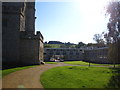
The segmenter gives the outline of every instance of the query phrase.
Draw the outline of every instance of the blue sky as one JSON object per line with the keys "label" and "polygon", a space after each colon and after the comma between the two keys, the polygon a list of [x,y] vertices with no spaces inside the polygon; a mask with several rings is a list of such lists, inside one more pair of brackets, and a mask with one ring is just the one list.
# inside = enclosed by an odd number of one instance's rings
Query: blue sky
{"label": "blue sky", "polygon": [[103,0],[91,0],[87,1],[85,0],[81,0],[78,2],[41,2],[36,2],[36,18],[37,16],[35,30],[37,31],[41,31],[44,37],[44,41],[56,41],[67,42],[76,43],[76,44],[81,41],[85,43],[94,43],[93,39],[93,35],[97,33],[101,33],[107,29],[106,25],[109,19],[105,18],[104,11],[104,5],[107,3]]}

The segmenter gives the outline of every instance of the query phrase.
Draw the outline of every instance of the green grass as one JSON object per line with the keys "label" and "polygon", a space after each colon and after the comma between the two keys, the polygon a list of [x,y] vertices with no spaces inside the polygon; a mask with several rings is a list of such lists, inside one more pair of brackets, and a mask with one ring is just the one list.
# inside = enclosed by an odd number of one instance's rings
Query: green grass
{"label": "green grass", "polygon": [[0,71],[0,75],[1,77],[0,78],[5,76],[13,72],[24,69],[31,68],[39,65],[35,65],[33,66],[28,66],[22,67],[14,68],[3,70]]}
{"label": "green grass", "polygon": [[60,44],[45,44],[44,47],[49,48],[60,48]]}
{"label": "green grass", "polygon": [[[88,62],[78,61],[65,61],[67,62],[63,62],[67,64],[78,65],[89,65],[89,63]],[[91,65],[104,66],[114,66],[111,64],[100,64],[90,63],[90,65]],[[118,66],[117,64],[116,66]],[[119,63],[119,65],[120,65],[120,64]]]}
{"label": "green grass", "polygon": [[81,66],[83,67],[79,66],[63,66],[61,67],[57,67],[50,69],[46,71],[41,75],[41,79],[40,80],[42,84],[44,87],[45,88],[104,88],[107,84],[112,75],[112,71],[109,68],[105,67],[91,67]]}
{"label": "green grass", "polygon": [[45,62],[45,64],[58,64],[58,62]]}
{"label": "green grass", "polygon": [[75,48],[76,45],[71,45],[59,44],[44,44],[44,48],[62,48],[60,47],[65,48]]}

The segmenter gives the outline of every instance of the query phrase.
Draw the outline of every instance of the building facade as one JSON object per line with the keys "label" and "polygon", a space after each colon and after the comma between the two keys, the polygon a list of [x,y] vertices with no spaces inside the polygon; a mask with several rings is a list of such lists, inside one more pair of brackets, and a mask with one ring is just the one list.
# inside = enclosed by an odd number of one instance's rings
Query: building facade
{"label": "building facade", "polygon": [[45,51],[44,54],[45,61],[50,61],[52,59],[63,59],[65,61],[83,61],[97,63],[105,64],[106,63],[113,63],[109,61],[107,57],[108,53],[108,47],[103,47],[101,48],[91,48],[93,49],[89,48],[45,48],[44,51]]}
{"label": "building facade", "polygon": [[105,64],[109,63],[107,64],[112,63],[109,59],[108,61],[108,47],[104,47],[102,48],[97,48],[89,49],[85,49],[83,56],[84,57],[83,61],[95,63]]}
{"label": "building facade", "polygon": [[[83,50],[77,48],[46,48],[44,49],[44,59],[45,59],[45,61],[49,61],[51,58],[56,58],[56,59],[59,58],[59,59],[63,59],[64,61],[68,61],[69,60],[69,61],[72,61],[72,60],[83,60],[83,55],[82,55],[83,54]],[[58,57],[56,58],[56,57]]]}
{"label": "building facade", "polygon": [[43,45],[43,37],[41,33],[38,31],[35,35],[35,2],[2,2],[2,63],[3,69],[6,68],[12,67],[19,66],[29,65],[40,64],[41,61],[43,61],[43,50],[44,52]]}

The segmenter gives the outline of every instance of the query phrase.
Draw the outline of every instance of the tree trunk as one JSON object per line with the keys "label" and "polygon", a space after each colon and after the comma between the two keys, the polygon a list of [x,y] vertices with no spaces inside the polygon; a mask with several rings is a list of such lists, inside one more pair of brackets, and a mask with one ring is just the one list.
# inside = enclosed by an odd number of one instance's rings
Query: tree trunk
{"label": "tree trunk", "polygon": [[115,67],[115,62],[114,64],[114,69]]}
{"label": "tree trunk", "polygon": [[89,68],[90,66],[90,61],[89,63]]}

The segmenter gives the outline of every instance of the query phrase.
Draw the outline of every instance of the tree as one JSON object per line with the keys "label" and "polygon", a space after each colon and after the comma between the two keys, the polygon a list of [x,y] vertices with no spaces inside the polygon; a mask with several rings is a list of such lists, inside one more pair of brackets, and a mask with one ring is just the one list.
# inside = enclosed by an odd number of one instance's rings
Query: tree
{"label": "tree", "polygon": [[93,40],[94,40],[98,43],[100,43],[102,36],[99,34],[95,34]]}
{"label": "tree", "polygon": [[82,42],[79,42],[76,46],[76,48],[80,48],[81,46],[85,46],[86,44]]}
{"label": "tree", "polygon": [[119,49],[120,45],[120,1],[113,1],[109,2],[109,3],[106,9],[107,16],[108,14],[110,16],[108,26],[107,24],[108,31],[109,32],[104,34],[106,35],[104,35],[107,42],[108,45],[109,43],[108,57],[112,62],[113,60],[114,65],[116,63],[120,63],[120,47]]}
{"label": "tree", "polygon": [[107,12],[110,16],[109,22],[107,26],[108,28],[108,33],[107,34],[110,39],[111,39],[111,43],[113,43],[118,42],[118,41],[120,38],[120,1],[113,1],[115,2],[110,2],[107,8]]}
{"label": "tree", "polygon": [[44,48],[51,48],[53,47],[49,44],[44,44]]}
{"label": "tree", "polygon": [[47,41],[45,41],[44,44],[47,44]]}
{"label": "tree", "polygon": [[99,47],[104,46],[105,46],[105,40],[104,42],[103,37],[104,33],[100,34],[95,34],[93,38],[93,40],[94,40],[97,42],[97,46],[101,46]]}

